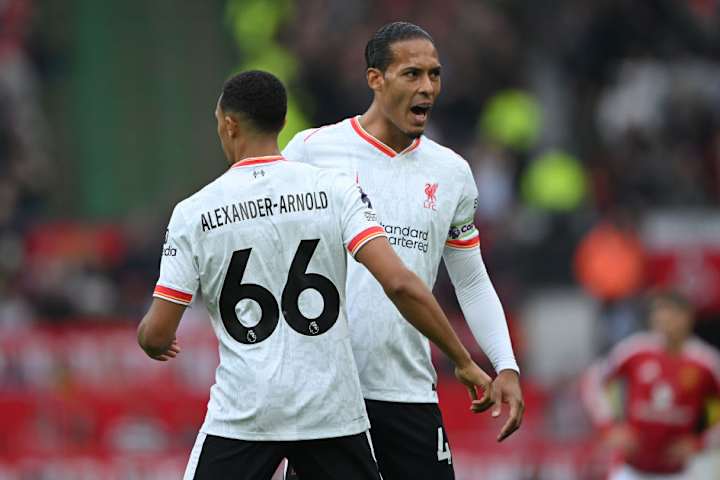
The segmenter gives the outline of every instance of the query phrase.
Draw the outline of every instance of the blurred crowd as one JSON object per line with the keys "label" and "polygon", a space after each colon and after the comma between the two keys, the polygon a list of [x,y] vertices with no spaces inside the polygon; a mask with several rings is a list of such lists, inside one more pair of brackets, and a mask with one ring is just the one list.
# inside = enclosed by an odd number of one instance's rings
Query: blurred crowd
{"label": "blurred crowd", "polygon": [[[720,4],[714,0],[656,0],[648,2],[597,0],[546,2],[449,0],[352,2],[320,0],[296,3],[277,37],[301,61],[293,89],[314,124],[330,123],[365,110],[371,97],[364,78],[363,46],[376,28],[393,19],[408,19],[426,28],[436,41],[443,66],[443,91],[434,109],[429,136],[461,153],[472,165],[480,194],[477,221],[481,229],[483,254],[511,318],[529,294],[541,287],[582,285],[612,313],[656,282],[643,267],[647,251],[641,228],[650,214],[663,209],[695,209],[714,216],[720,197]],[[0,291],[0,328],[38,321],[56,322],[86,317],[136,320],[145,306],[156,274],[162,229],[130,219],[100,225],[69,218],[60,209],[48,216],[48,199],[52,197],[52,133],[41,107],[48,63],[33,19],[30,0],[10,0],[0,3]],[[601,226],[618,240],[623,256],[611,251],[616,277],[604,278],[587,259],[600,257],[607,241],[590,242],[588,233]],[[638,327],[637,308],[621,308],[623,321],[612,339]],[[456,308],[447,277],[441,275],[437,293],[449,309]]]}
{"label": "blurred crowd", "polygon": [[[574,286],[578,281],[601,302],[608,318],[622,318],[611,340],[640,326],[633,299],[656,282],[643,267],[648,248],[640,228],[654,211],[683,208],[715,216],[720,194],[720,7],[715,0],[630,2],[610,0],[544,2],[447,0],[350,2],[323,0],[297,3],[278,38],[301,62],[294,88],[314,124],[330,123],[365,110],[371,96],[364,79],[364,45],[377,26],[400,17],[424,26],[436,40],[443,66],[443,92],[434,110],[429,136],[457,150],[471,162],[480,194],[477,220],[482,232],[482,249],[493,279],[512,318],[530,293],[546,286]],[[103,224],[80,222],[55,208],[55,216],[47,213],[53,188],[52,133],[42,109],[43,85],[48,73],[28,0],[10,0],[0,3],[0,275],[0,327],[19,326],[36,321],[56,322],[86,317],[136,320],[145,307],[155,275],[162,229],[129,219]],[[614,277],[593,267],[589,259],[602,257],[608,238],[593,242],[588,237],[598,226],[618,241],[619,251],[604,252],[612,259]],[[448,308],[457,312],[447,278],[442,274],[437,292]],[[708,317],[717,317],[716,305],[709,305]]]}
{"label": "blurred crowd", "polygon": [[[652,288],[671,287],[687,294],[698,308],[698,333],[720,346],[720,74],[720,0],[559,0],[555,1],[393,0],[313,0],[293,3],[292,12],[279,30],[277,41],[297,59],[299,70],[290,86],[300,106],[315,126],[362,113],[372,98],[365,81],[364,46],[374,31],[386,22],[403,18],[424,27],[435,39],[442,65],[443,90],[433,110],[428,136],[462,154],[470,163],[479,189],[478,223],[484,259],[508,314],[512,335],[527,379],[539,379],[550,385],[573,381],[594,356],[643,326],[643,298]],[[54,129],[43,97],[44,87],[62,73],[48,67],[64,54],[43,43],[42,24],[32,12],[41,7],[30,0],[0,0],[0,339],[35,325],[136,324],[148,304],[159,262],[166,209],[104,221],[91,221],[68,214],[58,196],[57,156],[63,154],[53,141]],[[571,436],[580,426],[576,392],[561,388],[549,404],[545,419],[559,435]],[[456,321],[461,317],[447,276],[441,272],[435,293]],[[0,357],[0,381],[7,381],[10,363]],[[469,343],[475,344],[460,320],[455,323]],[[37,365],[36,350],[27,365]],[[564,335],[575,335],[571,346]]]}

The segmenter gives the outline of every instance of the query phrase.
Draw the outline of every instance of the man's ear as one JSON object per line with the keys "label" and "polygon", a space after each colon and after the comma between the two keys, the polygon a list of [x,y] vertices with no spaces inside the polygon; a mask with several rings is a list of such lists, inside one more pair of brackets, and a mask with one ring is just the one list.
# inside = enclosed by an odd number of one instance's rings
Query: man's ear
{"label": "man's ear", "polygon": [[371,90],[376,91],[381,90],[384,83],[384,76],[383,72],[376,68],[368,68],[366,73],[367,83]]}
{"label": "man's ear", "polygon": [[223,127],[226,131],[228,137],[233,138],[237,135],[238,128],[238,124],[236,120],[231,116],[225,115],[224,120],[225,125]]}

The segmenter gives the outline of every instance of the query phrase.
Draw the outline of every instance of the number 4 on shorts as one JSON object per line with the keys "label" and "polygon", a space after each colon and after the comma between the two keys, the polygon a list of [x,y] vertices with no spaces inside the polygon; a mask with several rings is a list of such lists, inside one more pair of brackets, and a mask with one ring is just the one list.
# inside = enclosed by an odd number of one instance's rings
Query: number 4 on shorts
{"label": "number 4 on shorts", "polygon": [[438,431],[437,435],[438,443],[437,457],[439,462],[446,460],[448,461],[448,464],[452,464],[452,460],[450,448],[448,443],[444,441],[443,428],[438,426]]}

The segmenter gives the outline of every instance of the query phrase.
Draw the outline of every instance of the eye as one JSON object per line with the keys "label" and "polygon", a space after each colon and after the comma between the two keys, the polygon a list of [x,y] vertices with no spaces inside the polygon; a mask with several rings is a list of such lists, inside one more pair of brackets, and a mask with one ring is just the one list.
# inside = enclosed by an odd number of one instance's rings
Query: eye
{"label": "eye", "polygon": [[411,70],[406,72],[405,71],[405,76],[407,76],[409,78],[415,78],[418,76],[418,72],[415,70]]}
{"label": "eye", "polygon": [[429,74],[429,75],[432,79],[436,79],[440,78],[441,74],[440,70],[438,69],[434,70],[431,70]]}

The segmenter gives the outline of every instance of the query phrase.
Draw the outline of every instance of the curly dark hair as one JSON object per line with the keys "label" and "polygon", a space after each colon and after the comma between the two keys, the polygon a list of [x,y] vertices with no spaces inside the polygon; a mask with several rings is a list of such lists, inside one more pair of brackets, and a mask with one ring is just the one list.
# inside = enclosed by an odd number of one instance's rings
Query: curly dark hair
{"label": "curly dark hair", "polygon": [[277,133],[282,130],[287,110],[287,94],[285,88],[278,78],[267,72],[254,70],[240,73],[227,80],[224,84],[220,101],[220,109],[224,112],[231,112],[246,118],[259,131],[267,133]]}

